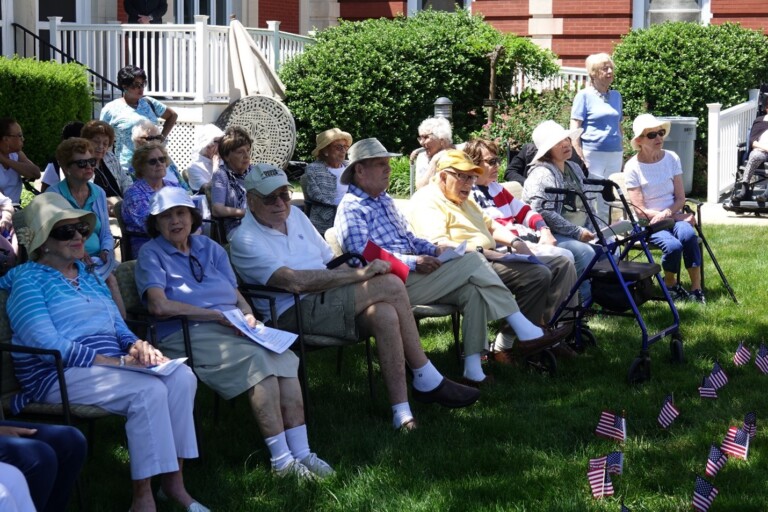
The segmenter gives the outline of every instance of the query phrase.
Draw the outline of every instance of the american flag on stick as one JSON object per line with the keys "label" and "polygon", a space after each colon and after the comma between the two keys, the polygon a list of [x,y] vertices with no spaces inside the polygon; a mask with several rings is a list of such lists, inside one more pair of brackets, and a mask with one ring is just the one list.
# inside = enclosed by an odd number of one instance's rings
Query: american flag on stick
{"label": "american flag on stick", "polygon": [[749,349],[745,345],[741,341],[733,357],[733,361],[736,366],[742,366],[746,364],[750,361],[751,357],[751,353]]}
{"label": "american flag on stick", "polygon": [[618,451],[614,451],[605,456],[604,456],[589,460],[589,466],[594,467],[604,465],[609,473],[620,475],[623,471],[623,453]]}
{"label": "american flag on stick", "polygon": [[746,460],[749,447],[749,435],[744,430],[732,425],[721,445],[721,450],[731,456],[741,459]]}
{"label": "american flag on stick", "polygon": [[616,415],[609,411],[602,411],[595,433],[599,436],[623,442],[626,440],[626,423],[624,417]]}
{"label": "american flag on stick", "polygon": [[701,477],[697,475],[696,477],[695,486],[692,504],[695,510],[702,512],[707,512],[718,493],[718,489]]}
{"label": "american flag on stick", "polygon": [[699,392],[701,398],[710,398],[717,399],[717,394],[715,388],[711,382],[709,377],[704,377],[702,381],[702,385],[698,388]]}
{"label": "american flag on stick", "polygon": [[673,394],[668,394],[665,399],[658,417],[658,422],[664,430],[669,427],[680,413],[678,409],[675,407],[674,402]]}
{"label": "american flag on stick", "polygon": [[715,361],[713,368],[710,374],[710,379],[715,389],[720,389],[727,384],[728,380],[727,376],[720,365],[718,361]]}
{"label": "american flag on stick", "polygon": [[602,498],[608,496],[612,496],[614,492],[613,486],[609,475],[606,469],[606,465],[602,464],[594,467],[590,465],[588,469],[587,475],[593,497],[596,498]]}
{"label": "american flag on stick", "polygon": [[755,436],[757,431],[756,422],[756,412],[749,412],[745,415],[743,428],[748,434],[750,439],[753,439]]}
{"label": "american flag on stick", "polygon": [[725,466],[728,458],[726,453],[721,450],[713,443],[711,446],[707,461],[705,475],[711,478],[714,478],[721,468]]}
{"label": "american flag on stick", "polygon": [[768,348],[765,344],[761,344],[758,352],[755,359],[755,363],[763,374],[768,374]]}

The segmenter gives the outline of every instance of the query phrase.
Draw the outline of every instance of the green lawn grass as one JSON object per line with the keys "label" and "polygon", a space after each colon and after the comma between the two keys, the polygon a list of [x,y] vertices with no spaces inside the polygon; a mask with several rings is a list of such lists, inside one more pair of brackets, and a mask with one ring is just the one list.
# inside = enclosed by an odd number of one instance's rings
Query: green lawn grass
{"label": "green lawn grass", "polygon": [[[705,258],[708,305],[682,304],[680,311],[686,361],[682,366],[671,364],[668,339],[651,346],[652,380],[633,388],[626,381],[627,369],[640,350],[640,332],[634,320],[598,317],[589,321],[599,343],[577,359],[560,362],[558,376],[550,378],[521,369],[489,365],[497,380],[474,407],[454,411],[411,403],[421,427],[408,435],[394,432],[383,385],[378,377],[376,400],[369,400],[362,345],[347,350],[341,376],[335,374],[335,352],[327,350],[309,354],[311,417],[309,428],[311,447],[338,470],[336,476],[319,484],[304,484],[275,478],[269,473],[268,456],[244,397],[222,405],[216,422],[212,394],[204,385],[198,390],[198,414],[201,420],[201,458],[185,465],[186,483],[192,494],[214,511],[362,510],[425,511],[503,510],[508,511],[619,511],[621,499],[633,511],[689,511],[696,473],[703,475],[710,443],[720,443],[730,425],[740,425],[746,412],[756,410],[759,428],[746,461],[730,460],[713,481],[719,489],[712,511],[768,511],[768,398],[768,376],[761,375],[754,364],[735,369],[731,356],[742,339],[754,350],[765,337],[767,293],[765,287],[768,259],[762,253],[768,228],[707,226],[708,238],[741,303],[733,304],[710,261]],[[122,420],[118,418],[98,422],[95,448],[82,474],[91,510],[125,510],[130,505],[130,482]],[[618,449],[625,453],[624,475],[612,477],[616,496],[601,500],[592,499],[586,479],[587,460]],[[421,326],[423,343],[436,366],[449,376],[460,376],[447,319],[426,321]],[[623,445],[596,437],[593,432],[602,409],[626,411],[628,439]],[[731,379],[715,401],[699,399],[696,389],[717,358]],[[681,415],[667,432],[658,427],[656,419],[666,393],[672,392]],[[642,307],[652,329],[670,324],[667,305],[650,303]],[[159,504],[159,511],[180,509],[169,504]]]}

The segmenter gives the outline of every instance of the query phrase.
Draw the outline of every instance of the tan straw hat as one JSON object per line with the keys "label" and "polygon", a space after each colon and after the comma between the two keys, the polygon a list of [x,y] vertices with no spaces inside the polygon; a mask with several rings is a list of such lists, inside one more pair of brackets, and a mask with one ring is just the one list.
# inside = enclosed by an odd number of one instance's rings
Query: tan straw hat
{"label": "tan straw hat", "polygon": [[331,128],[316,135],[316,148],[310,153],[314,157],[318,157],[320,151],[336,140],[344,139],[350,147],[353,143],[352,135],[337,128]]}
{"label": "tan straw hat", "polygon": [[400,153],[394,153],[388,152],[384,146],[375,138],[369,138],[360,140],[350,147],[349,154],[350,163],[349,163],[340,177],[341,184],[350,184],[354,167],[354,165],[360,161],[368,159],[386,157],[388,158],[402,156]]}

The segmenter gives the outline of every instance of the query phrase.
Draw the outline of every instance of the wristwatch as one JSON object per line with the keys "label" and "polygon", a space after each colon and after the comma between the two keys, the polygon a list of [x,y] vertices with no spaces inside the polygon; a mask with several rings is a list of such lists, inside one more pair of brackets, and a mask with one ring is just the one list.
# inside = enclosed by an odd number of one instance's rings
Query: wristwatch
{"label": "wristwatch", "polygon": [[477,246],[476,248],[476,252],[483,254],[484,252],[484,250],[482,246]]}

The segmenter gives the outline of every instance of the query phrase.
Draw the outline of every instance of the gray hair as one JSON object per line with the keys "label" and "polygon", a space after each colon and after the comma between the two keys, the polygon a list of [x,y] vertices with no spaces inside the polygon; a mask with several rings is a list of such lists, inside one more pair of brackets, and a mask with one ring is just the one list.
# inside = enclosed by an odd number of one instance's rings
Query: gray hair
{"label": "gray hair", "polygon": [[596,53],[588,56],[585,61],[585,67],[588,74],[590,78],[594,78],[597,74],[600,69],[607,63],[610,63],[613,67],[614,63],[610,55],[606,53]]}
{"label": "gray hair", "polygon": [[444,140],[449,144],[453,144],[452,135],[452,129],[448,120],[441,117],[436,118],[430,117],[421,122],[418,128],[418,133],[420,136],[431,135],[438,139]]}
{"label": "gray hair", "polygon": [[135,146],[141,145],[141,138],[155,131],[159,134],[160,132],[159,128],[153,123],[147,119],[143,119],[135,125],[132,129],[131,134],[131,139]]}

